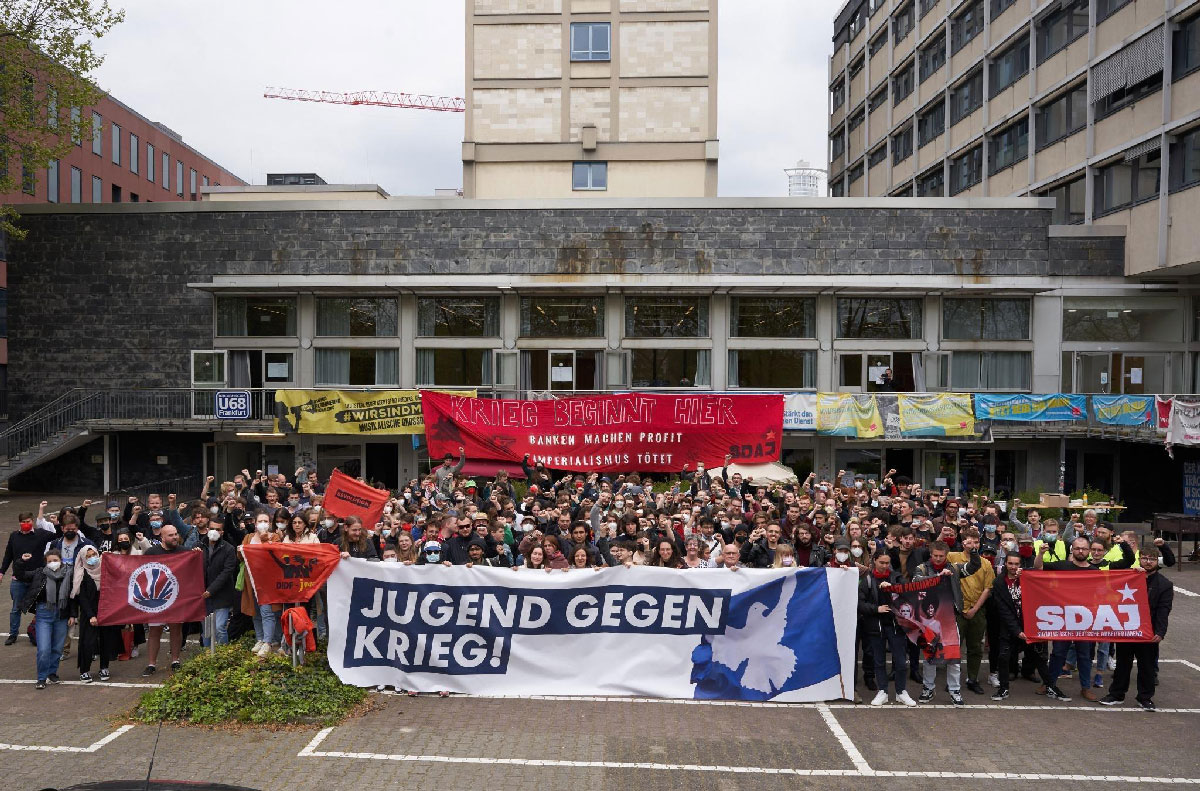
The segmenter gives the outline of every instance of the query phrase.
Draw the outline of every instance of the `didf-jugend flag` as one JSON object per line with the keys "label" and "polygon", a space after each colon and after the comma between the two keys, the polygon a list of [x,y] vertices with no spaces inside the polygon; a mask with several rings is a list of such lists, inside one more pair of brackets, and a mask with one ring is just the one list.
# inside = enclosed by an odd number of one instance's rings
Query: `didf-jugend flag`
{"label": "didf-jugend flag", "polygon": [[1041,571],[1028,570],[1021,573],[1023,627],[1030,639],[1108,642],[1147,642],[1154,638],[1145,574],[1137,570]]}
{"label": "didf-jugend flag", "polygon": [[203,553],[180,550],[175,552],[153,555],[124,555],[117,553],[103,553],[102,558],[98,624],[105,625],[196,622],[205,618]]}
{"label": "didf-jugend flag", "polygon": [[388,491],[375,489],[337,470],[333,470],[323,503],[324,510],[337,517],[359,516],[367,527],[372,527],[380,521],[384,507],[391,495]]}
{"label": "didf-jugend flag", "polygon": [[243,555],[258,604],[288,604],[308,601],[325,582],[340,560],[338,548],[328,544],[269,543],[243,545]]}

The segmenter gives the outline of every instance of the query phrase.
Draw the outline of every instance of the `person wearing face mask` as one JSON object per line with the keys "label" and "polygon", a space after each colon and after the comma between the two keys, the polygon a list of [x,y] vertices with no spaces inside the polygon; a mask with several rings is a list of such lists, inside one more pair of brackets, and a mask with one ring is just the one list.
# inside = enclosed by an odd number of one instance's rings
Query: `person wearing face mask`
{"label": "person wearing face mask", "polygon": [[321,543],[340,545],[342,537],[342,527],[338,518],[326,511],[322,510],[320,516],[318,538]]}
{"label": "person wearing face mask", "polygon": [[[242,613],[252,618],[256,641],[250,652],[264,658],[273,650],[278,650],[281,642],[281,628],[278,614],[271,604],[259,604],[255,598],[251,585],[245,584],[242,591],[240,605]],[[254,515],[253,530],[242,540],[242,546],[249,544],[264,544],[275,543],[276,537],[271,533],[272,514],[261,510]]]}
{"label": "person wearing face mask", "polygon": [[62,518],[60,527],[62,532],[61,537],[51,542],[48,549],[58,550],[64,565],[73,566],[77,554],[83,547],[94,546],[93,542],[80,534],[78,517],[72,513],[67,513]]}
{"label": "person wearing face mask", "polygon": [[999,528],[999,520],[993,517],[986,517],[983,521],[980,533],[979,547],[981,552],[986,549],[992,550],[993,556],[998,555],[1001,543],[1001,534]]}
{"label": "person wearing face mask", "polygon": [[1040,538],[1033,542],[1034,552],[1042,557],[1043,563],[1047,563],[1066,560],[1068,553],[1068,545],[1060,536],[1059,522],[1055,519],[1047,519],[1044,523]]}
{"label": "person wearing face mask", "polygon": [[23,611],[34,612],[36,617],[37,651],[37,689],[45,689],[47,683],[59,684],[58,670],[62,657],[62,648],[68,632],[71,602],[70,595],[73,578],[69,568],[63,564],[59,551],[51,549],[46,552],[43,565],[35,570],[21,603]]}
{"label": "person wearing face mask", "polygon": [[78,658],[79,680],[88,684],[93,680],[90,671],[94,655],[99,658],[99,681],[109,681],[109,663],[119,655],[122,645],[122,626],[102,626],[97,623],[101,578],[100,570],[101,554],[95,547],[85,547],[80,553],[74,568],[71,594],[73,620],[77,620],[79,629],[79,645]]}
{"label": "person wearing face mask", "polygon": [[[235,586],[237,571],[237,553],[233,545],[223,539],[223,525],[210,521],[205,532],[204,546],[195,548],[203,553],[206,590],[203,594],[207,613],[214,616],[213,639],[218,646],[229,643],[228,626],[231,611],[239,597]],[[202,635],[202,645],[209,646],[209,639]]]}
{"label": "person wearing face mask", "polygon": [[18,517],[19,529],[9,534],[0,571],[0,579],[12,568],[12,576],[9,587],[12,604],[6,647],[15,644],[20,633],[21,615],[25,610],[21,606],[33,578],[34,572],[44,564],[44,557],[49,545],[54,539],[54,534],[35,529],[34,514],[30,512],[21,512]]}

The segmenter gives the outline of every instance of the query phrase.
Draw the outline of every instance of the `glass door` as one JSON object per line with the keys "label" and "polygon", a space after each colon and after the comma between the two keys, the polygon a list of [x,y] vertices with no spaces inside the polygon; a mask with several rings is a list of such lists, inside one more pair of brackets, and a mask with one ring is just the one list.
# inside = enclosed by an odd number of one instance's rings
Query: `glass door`
{"label": "glass door", "polygon": [[1112,392],[1112,356],[1108,353],[1076,353],[1076,383],[1075,392],[1082,393],[1107,394]]}
{"label": "glass door", "polygon": [[1129,394],[1163,393],[1168,391],[1167,384],[1168,356],[1163,354],[1140,355],[1124,354],[1122,361],[1122,393]]}

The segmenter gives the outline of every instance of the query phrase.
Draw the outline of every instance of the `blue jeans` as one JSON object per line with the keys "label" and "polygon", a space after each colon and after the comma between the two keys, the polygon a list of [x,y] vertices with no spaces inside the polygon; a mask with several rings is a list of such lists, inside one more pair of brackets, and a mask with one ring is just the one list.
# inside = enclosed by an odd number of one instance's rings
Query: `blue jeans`
{"label": "blue jeans", "polygon": [[10,582],[10,594],[12,598],[12,607],[10,614],[9,634],[14,636],[20,634],[21,614],[20,604],[28,589],[28,583],[13,578]]}
{"label": "blue jeans", "polygon": [[272,605],[258,604],[256,613],[253,617],[253,622],[256,638],[259,642],[263,642],[277,646],[281,640],[281,633],[278,613],[273,610]]}
{"label": "blue jeans", "polygon": [[[231,608],[217,608],[210,613],[214,615],[214,631],[215,641],[217,645],[225,645],[229,643],[228,630],[228,623],[230,616]],[[204,647],[208,647],[210,641],[202,634],[201,640]]]}
{"label": "blue jeans", "polygon": [[68,629],[68,619],[58,617],[57,608],[43,604],[36,605],[36,625],[37,649],[36,660],[38,681],[44,681],[51,675],[57,674]]}
{"label": "blue jeans", "polygon": [[1091,643],[1080,641],[1053,641],[1052,646],[1052,652],[1049,664],[1049,678],[1051,686],[1055,686],[1066,662],[1069,651],[1074,647],[1077,663],[1077,668],[1081,689],[1085,690],[1091,688],[1093,679],[1092,672]]}

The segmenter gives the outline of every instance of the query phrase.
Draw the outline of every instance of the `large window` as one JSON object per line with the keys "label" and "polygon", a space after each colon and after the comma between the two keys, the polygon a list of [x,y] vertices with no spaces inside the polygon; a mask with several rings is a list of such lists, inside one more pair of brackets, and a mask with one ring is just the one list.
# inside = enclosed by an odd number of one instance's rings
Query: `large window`
{"label": "large window", "polygon": [[1089,23],[1089,0],[1071,0],[1052,11],[1036,23],[1039,64],[1045,61],[1087,32]]}
{"label": "large window", "polygon": [[1158,299],[1064,297],[1063,341],[1098,342],[1179,342],[1183,340],[1184,315],[1176,298]]}
{"label": "large window", "polygon": [[1130,161],[1120,160],[1099,169],[1096,174],[1094,183],[1095,201],[1094,214],[1099,215],[1159,196],[1161,152],[1157,150],[1142,155]]}
{"label": "large window", "polygon": [[1016,2],[1016,0],[990,0],[990,19],[994,20],[997,18],[1006,10]]}
{"label": "large window", "polygon": [[816,352],[789,349],[784,350],[734,350],[729,352],[729,382],[731,386],[750,388],[788,389],[815,389]]}
{"label": "large window", "polygon": [[945,130],[945,100],[940,98],[935,103],[924,111],[918,118],[918,147],[922,147],[940,137]]}
{"label": "large window", "polygon": [[103,122],[100,113],[92,112],[92,150],[93,154],[100,156],[102,152],[103,135],[102,134]]}
{"label": "large window", "polygon": [[193,386],[222,387],[226,382],[225,367],[226,353],[222,351],[192,351],[191,356],[192,375],[191,379]]}
{"label": "large window", "polygon": [[1031,356],[1030,352],[972,351],[954,351],[951,356],[950,387],[956,391],[998,390],[1003,391],[1029,391],[1031,384]]}
{"label": "large window", "polygon": [[886,80],[882,87],[868,98],[868,112],[873,113],[874,111],[883,107],[887,104],[889,94],[888,92],[889,88]]}
{"label": "large window", "polygon": [[831,138],[831,159],[837,159],[843,155],[845,150],[845,135],[840,127]]}
{"label": "large window", "polygon": [[217,315],[217,336],[222,337],[287,337],[296,335],[296,298],[252,297],[217,297],[216,303]]}
{"label": "large window", "polygon": [[60,198],[59,190],[60,188],[59,160],[50,160],[47,170],[47,198],[48,202],[55,203],[59,202]]}
{"label": "large window", "polygon": [[884,48],[888,42],[888,31],[886,27],[874,38],[870,41],[868,54],[872,57]]}
{"label": "large window", "polygon": [[917,178],[917,193],[918,197],[944,197],[944,166],[940,163],[933,168]]}
{"label": "large window", "polygon": [[627,297],[625,301],[625,336],[632,338],[686,338],[707,337],[709,333],[709,297]]}
{"label": "large window", "polygon": [[184,167],[182,161],[176,160],[176,169],[175,173],[176,185],[175,183],[176,194],[180,197],[184,196],[185,187],[184,182]]}
{"label": "large window", "polygon": [[1179,79],[1200,67],[1200,14],[1180,24],[1180,28],[1173,33],[1172,60],[1172,71],[1173,79]]}
{"label": "large window", "polygon": [[676,349],[635,349],[630,351],[632,387],[707,387],[710,383],[710,373],[709,368],[710,352],[706,350]]}
{"label": "large window", "polygon": [[983,0],[976,0],[967,5],[959,14],[952,19],[951,26],[951,44],[952,52],[956,53],[982,32],[984,28],[983,7]]}
{"label": "large window", "polygon": [[1050,197],[1056,199],[1056,206],[1052,213],[1051,223],[1061,225],[1082,223],[1085,218],[1085,180],[1082,177],[1056,186],[1042,193],[1043,197]]}
{"label": "large window", "polygon": [[147,142],[146,149],[146,178],[149,183],[154,183],[156,179],[155,173],[156,157],[155,147],[151,144]]}
{"label": "large window", "polygon": [[330,337],[393,337],[397,335],[397,301],[392,298],[318,298],[317,303],[317,336]]}
{"label": "large window", "polygon": [[333,349],[319,348],[315,352],[316,382],[317,386],[343,385],[367,387],[383,385],[394,386],[398,384],[398,353],[396,349]]}
{"label": "large window", "polygon": [[858,298],[839,298],[837,302],[838,320],[838,338],[879,339],[918,339],[922,337],[922,308],[920,299]]}
{"label": "large window", "polygon": [[1097,0],[1096,22],[1098,24],[1129,3],[1132,0]]}
{"label": "large window", "polygon": [[1039,149],[1082,130],[1087,124],[1087,86],[1086,82],[1077,86],[1050,102],[1038,108],[1037,143]]}
{"label": "large window", "polygon": [[161,156],[161,168],[162,188],[169,190],[170,172],[170,155],[164,152]]}
{"label": "large window", "polygon": [[604,337],[604,298],[596,296],[560,297],[538,297],[522,297],[520,302],[521,318],[520,336],[528,338],[587,338]]}
{"label": "large window", "polygon": [[830,89],[831,95],[832,109],[836,110],[844,104],[846,94],[844,81],[840,76]]}
{"label": "large window", "polygon": [[497,298],[490,297],[472,298],[421,298],[418,303],[418,335],[424,337],[491,337],[499,335],[499,303]]}
{"label": "large window", "polygon": [[981,68],[950,91],[950,111],[951,125],[956,124],[971,114],[982,105],[983,93],[983,74]]}
{"label": "large window", "polygon": [[893,164],[897,164],[903,161],[913,154],[913,128],[911,124],[896,134],[892,138]]}
{"label": "large window", "polygon": [[492,361],[493,351],[489,349],[469,349],[446,348],[442,349],[417,349],[417,379],[419,385],[454,386],[469,386],[474,387],[489,386],[492,382]]}
{"label": "large window", "polygon": [[989,146],[989,158],[990,162],[989,173],[994,174],[1025,159],[1028,154],[1028,117],[1025,117],[992,136]]}
{"label": "large window", "polygon": [[92,193],[91,202],[98,204],[103,201],[103,183],[101,177],[97,176],[92,176]]}
{"label": "large window", "polygon": [[1170,178],[1169,187],[1172,191],[1200,184],[1200,128],[1196,128],[1182,135],[1170,146]]}
{"label": "large window", "polygon": [[950,194],[955,195],[982,181],[982,146],[977,146],[950,161]]}
{"label": "large window", "polygon": [[609,61],[611,57],[611,25],[607,22],[580,22],[571,24],[571,61]]}
{"label": "large window", "polygon": [[893,76],[892,81],[893,102],[897,103],[906,98],[913,92],[914,86],[914,76],[915,64],[910,61],[908,65],[900,70]]}
{"label": "large window", "polygon": [[816,301],[814,297],[790,297],[782,298],[745,296],[732,298],[730,333],[732,337],[771,337],[814,338]]}
{"label": "large window", "polygon": [[129,167],[131,172],[135,174],[139,172],[140,141],[137,135],[129,134]]}
{"label": "large window", "polygon": [[1161,72],[1152,75],[1138,83],[1117,90],[1107,95],[1095,103],[1095,116],[1098,121],[1162,89],[1162,76]]}
{"label": "large window", "polygon": [[946,45],[944,32],[932,37],[931,42],[921,49],[919,58],[920,70],[920,81],[923,82],[935,73],[946,63]]}
{"label": "large window", "polygon": [[80,203],[82,200],[82,174],[80,169],[72,166],[70,169],[70,203]]}
{"label": "large window", "polygon": [[912,2],[910,2],[894,15],[892,20],[893,30],[893,40],[897,43],[901,42],[909,33],[913,29],[915,20],[914,7]]}
{"label": "large window", "polygon": [[854,131],[865,121],[866,113],[865,108],[860,108],[857,112],[853,113],[849,118],[847,122],[847,131]]}
{"label": "large window", "polygon": [[1030,302],[1026,299],[947,298],[943,300],[943,315],[942,338],[949,340],[1028,340],[1030,336]]}
{"label": "large window", "polygon": [[1029,71],[1029,43],[1027,35],[1022,35],[1009,47],[992,61],[990,74],[989,95],[995,97],[1012,85]]}
{"label": "large window", "polygon": [[113,164],[121,165],[121,153],[122,149],[121,136],[121,127],[115,123],[111,125],[112,131],[112,138],[111,153]]}
{"label": "large window", "polygon": [[868,168],[873,168],[885,161],[887,157],[887,144],[882,144],[868,154]]}
{"label": "large window", "polygon": [[605,191],[607,187],[607,162],[575,162],[572,166],[572,189],[576,191]]}

